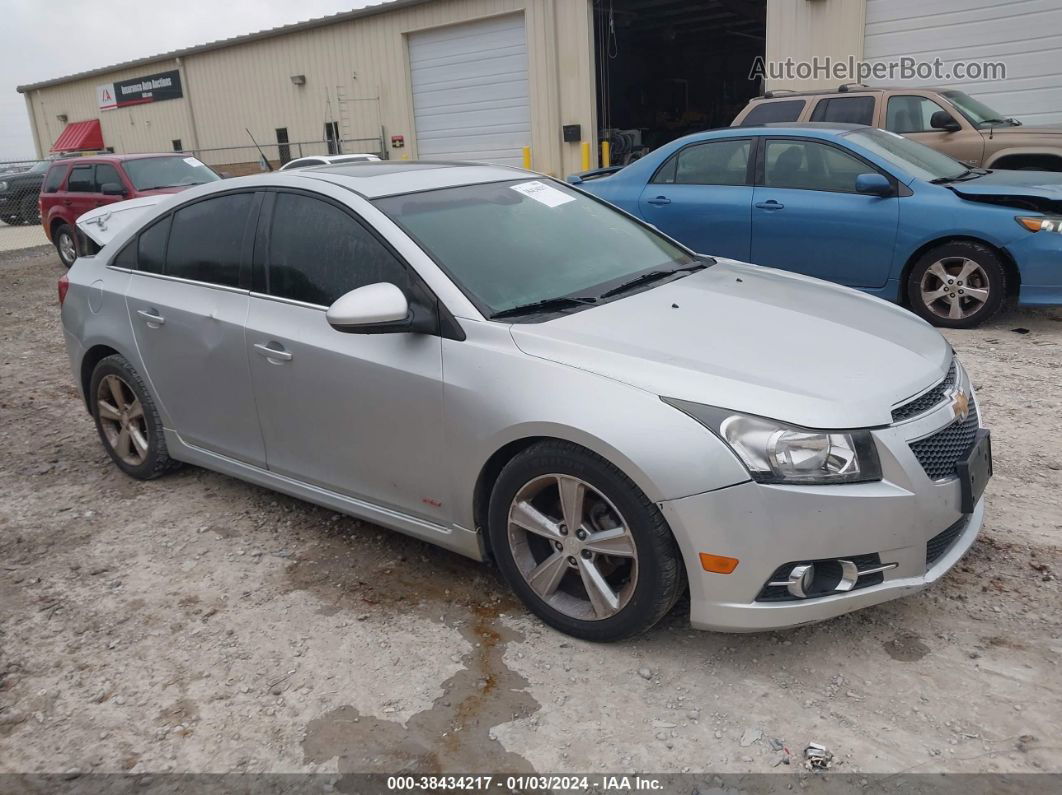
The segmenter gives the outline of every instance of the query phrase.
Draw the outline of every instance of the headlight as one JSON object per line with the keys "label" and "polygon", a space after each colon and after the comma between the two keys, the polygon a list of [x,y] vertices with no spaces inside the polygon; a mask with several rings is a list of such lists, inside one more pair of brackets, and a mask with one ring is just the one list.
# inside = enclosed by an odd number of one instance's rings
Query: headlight
{"label": "headlight", "polygon": [[823,431],[798,427],[774,420],[676,399],[662,398],[667,403],[696,419],[727,443],[744,463],[755,481],[768,483],[811,484],[832,484],[881,480],[880,462],[870,432],[865,430],[847,431]]}
{"label": "headlight", "polygon": [[8,183],[5,181],[0,181],[0,192],[6,191],[8,188]]}
{"label": "headlight", "polygon": [[1034,216],[1016,216],[1015,220],[1026,229],[1033,232],[1043,231],[1054,232],[1062,232],[1062,217]]}

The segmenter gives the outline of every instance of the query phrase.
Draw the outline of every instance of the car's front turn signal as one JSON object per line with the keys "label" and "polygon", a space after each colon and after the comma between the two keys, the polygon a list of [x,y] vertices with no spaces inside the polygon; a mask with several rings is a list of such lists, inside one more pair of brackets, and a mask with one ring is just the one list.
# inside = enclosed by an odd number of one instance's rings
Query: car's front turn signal
{"label": "car's front turn signal", "polygon": [[1019,224],[1028,230],[1033,232],[1044,231],[1062,232],[1062,218],[1058,217],[1030,216],[1016,216],[1015,219]]}

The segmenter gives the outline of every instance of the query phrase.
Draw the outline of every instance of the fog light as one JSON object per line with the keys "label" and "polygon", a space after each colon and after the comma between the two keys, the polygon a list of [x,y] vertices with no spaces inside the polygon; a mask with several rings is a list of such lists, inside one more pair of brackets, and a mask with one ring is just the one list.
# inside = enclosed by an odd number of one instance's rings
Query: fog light
{"label": "fog light", "polygon": [[815,575],[815,568],[814,564],[800,564],[793,567],[789,575],[786,585],[789,593],[795,597],[803,599],[807,597],[814,581]]}

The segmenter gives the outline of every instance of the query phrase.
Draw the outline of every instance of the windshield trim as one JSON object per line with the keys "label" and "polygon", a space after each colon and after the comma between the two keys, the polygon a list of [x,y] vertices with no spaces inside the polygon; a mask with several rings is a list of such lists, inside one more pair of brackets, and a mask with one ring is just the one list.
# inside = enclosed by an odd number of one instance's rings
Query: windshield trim
{"label": "windshield trim", "polygon": [[[486,304],[447,267],[406,225],[379,206],[377,202],[403,196],[427,194],[458,188],[520,181],[523,176],[515,174],[501,179],[476,180],[464,183],[375,196],[367,200],[380,212],[426,256],[453,285],[475,308],[485,322],[511,325],[517,321],[525,323],[542,322],[588,310],[639,293],[643,289],[636,289],[590,303],[574,305],[570,308],[510,318],[493,319],[492,315],[497,311]],[[699,255],[680,242],[669,237],[647,222],[578,187],[545,175],[534,175],[540,181],[556,184],[577,192],[614,212],[620,213],[644,228],[652,234],[667,241],[697,262],[702,262],[707,266],[715,264],[716,260],[708,255]],[[652,289],[673,280],[662,280],[646,284],[644,290]],[[612,280],[617,282],[631,278],[638,274],[627,274],[623,277]],[[561,299],[574,297],[571,294],[549,297]],[[646,268],[638,273],[656,269],[660,266]]]}

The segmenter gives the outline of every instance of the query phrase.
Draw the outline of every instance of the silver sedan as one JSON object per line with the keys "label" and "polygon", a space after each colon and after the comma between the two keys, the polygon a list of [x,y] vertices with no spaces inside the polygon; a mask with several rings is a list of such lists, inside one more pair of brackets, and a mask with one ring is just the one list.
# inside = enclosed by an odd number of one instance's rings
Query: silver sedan
{"label": "silver sedan", "polygon": [[201,185],[109,222],[108,241],[97,255],[79,259],[60,284],[63,326],[73,372],[107,452],[131,477],[155,478],[184,463],[205,467],[398,530],[473,558],[492,561],[532,612],[563,632],[593,640],[615,640],[649,629],[688,591],[693,626],[734,632],[778,628],[826,618],[916,591],[942,576],[968,550],[982,524],[991,453],[970,382],[946,341],[924,321],[888,303],[806,277],[695,254],[632,217],[557,181],[513,169],[480,165],[379,162],[260,175]]}

